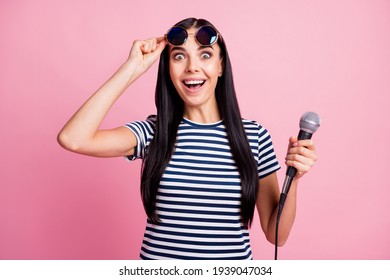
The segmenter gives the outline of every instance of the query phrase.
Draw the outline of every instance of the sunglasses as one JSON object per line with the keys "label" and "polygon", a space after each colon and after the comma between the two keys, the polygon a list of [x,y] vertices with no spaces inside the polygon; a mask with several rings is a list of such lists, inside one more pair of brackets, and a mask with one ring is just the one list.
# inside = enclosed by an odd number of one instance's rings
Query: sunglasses
{"label": "sunglasses", "polygon": [[218,38],[220,35],[212,26],[206,25],[201,27],[197,30],[195,34],[191,33],[189,34],[185,28],[178,26],[174,26],[169,30],[165,36],[167,40],[171,45],[177,46],[184,45],[190,35],[195,35],[195,38],[198,43],[203,46],[210,46],[217,42]]}

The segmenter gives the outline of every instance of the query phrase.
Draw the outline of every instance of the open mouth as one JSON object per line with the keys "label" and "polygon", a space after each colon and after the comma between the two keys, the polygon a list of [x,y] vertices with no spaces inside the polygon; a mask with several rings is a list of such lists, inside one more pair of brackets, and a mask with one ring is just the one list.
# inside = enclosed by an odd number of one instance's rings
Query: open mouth
{"label": "open mouth", "polygon": [[195,90],[200,88],[204,85],[205,81],[206,80],[187,80],[183,81],[184,85],[188,88],[192,90]]}

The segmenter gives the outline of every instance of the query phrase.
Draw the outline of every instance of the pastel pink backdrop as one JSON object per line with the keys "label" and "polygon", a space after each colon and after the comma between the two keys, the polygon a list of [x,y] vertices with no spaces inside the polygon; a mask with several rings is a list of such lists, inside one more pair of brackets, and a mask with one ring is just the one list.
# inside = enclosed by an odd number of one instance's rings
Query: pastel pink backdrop
{"label": "pastel pink backdrop", "polygon": [[[65,151],[56,143],[56,135],[71,115],[126,59],[133,40],[162,35],[173,23],[190,16],[207,18],[219,28],[227,44],[233,65],[236,86],[243,117],[257,120],[271,131],[278,158],[283,166],[279,174],[280,184],[284,178],[284,157],[289,136],[297,134],[299,117],[306,110],[318,111],[322,118],[321,129],[314,135],[320,159],[313,170],[300,181],[297,218],[287,244],[279,250],[279,259],[390,259],[389,149],[390,23],[390,2],[385,0],[307,1],[209,1],[146,1],[61,1],[44,0],[26,1],[2,0],[0,4],[0,219],[0,259],[138,259],[145,223],[145,217],[139,194],[140,162],[129,163],[121,158],[101,159],[82,156]],[[156,70],[156,64],[121,97],[104,122],[103,128],[118,126],[128,121],[143,119],[154,111],[154,93]],[[266,241],[257,219],[250,234],[255,259],[272,259],[274,247]]]}

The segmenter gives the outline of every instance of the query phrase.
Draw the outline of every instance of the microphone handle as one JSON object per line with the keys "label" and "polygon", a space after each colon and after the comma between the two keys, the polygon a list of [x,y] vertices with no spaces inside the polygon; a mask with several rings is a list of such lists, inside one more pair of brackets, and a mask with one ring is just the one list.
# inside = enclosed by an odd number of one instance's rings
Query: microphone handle
{"label": "microphone handle", "polygon": [[[286,196],[290,188],[292,181],[292,180],[295,176],[297,171],[297,169],[291,166],[288,166],[286,173],[286,177],[282,188],[282,194],[283,192]],[[298,136],[298,140],[304,140],[311,139],[313,133],[309,133],[303,130],[300,130]]]}
{"label": "microphone handle", "polygon": [[[301,130],[300,129],[298,136],[298,140],[304,140],[311,139],[313,133],[309,133],[305,131]],[[286,175],[292,178],[294,178],[296,174],[297,171],[296,168],[292,167],[293,166],[288,166],[286,173]]]}

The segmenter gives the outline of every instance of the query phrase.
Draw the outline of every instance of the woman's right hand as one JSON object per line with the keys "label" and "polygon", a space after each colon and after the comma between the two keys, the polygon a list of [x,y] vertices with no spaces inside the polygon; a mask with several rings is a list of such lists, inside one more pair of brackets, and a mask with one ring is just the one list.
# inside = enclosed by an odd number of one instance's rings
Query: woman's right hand
{"label": "woman's right hand", "polygon": [[165,37],[157,37],[144,40],[138,40],[134,41],[130,52],[129,57],[127,62],[135,65],[135,76],[139,77],[141,75],[149,69],[153,63],[157,60],[164,49],[166,45]]}

